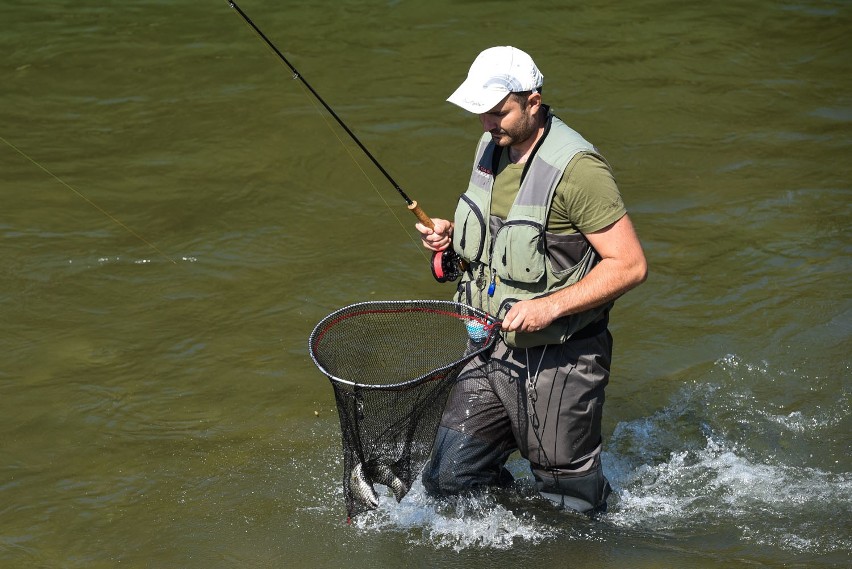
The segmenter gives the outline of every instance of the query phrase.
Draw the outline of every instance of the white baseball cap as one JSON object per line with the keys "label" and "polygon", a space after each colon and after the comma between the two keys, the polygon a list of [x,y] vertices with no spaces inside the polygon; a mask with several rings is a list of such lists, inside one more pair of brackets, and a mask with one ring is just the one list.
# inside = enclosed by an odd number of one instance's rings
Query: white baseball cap
{"label": "white baseball cap", "polygon": [[489,111],[510,93],[538,90],[543,84],[544,78],[529,55],[522,50],[509,46],[497,46],[482,51],[471,65],[467,78],[447,100],[472,113],[479,114]]}

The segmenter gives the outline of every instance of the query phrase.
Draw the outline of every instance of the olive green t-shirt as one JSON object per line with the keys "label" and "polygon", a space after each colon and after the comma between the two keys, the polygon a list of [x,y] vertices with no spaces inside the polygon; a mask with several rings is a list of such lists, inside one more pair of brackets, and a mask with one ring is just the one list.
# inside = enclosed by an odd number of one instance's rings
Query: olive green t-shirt
{"label": "olive green t-shirt", "polygon": [[[558,234],[572,234],[578,230],[585,234],[600,230],[620,219],[627,212],[609,165],[595,154],[581,153],[573,157],[566,168],[556,190],[547,223],[547,231]],[[491,214],[506,219],[519,190],[524,164],[509,163],[508,152],[504,151],[501,155],[492,191]]]}

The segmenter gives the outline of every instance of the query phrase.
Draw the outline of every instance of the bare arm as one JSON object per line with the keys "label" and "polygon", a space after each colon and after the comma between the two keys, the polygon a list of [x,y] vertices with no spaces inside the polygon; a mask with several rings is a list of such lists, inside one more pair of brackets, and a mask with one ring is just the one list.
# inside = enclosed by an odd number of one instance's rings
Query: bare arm
{"label": "bare arm", "polygon": [[629,216],[625,215],[617,221],[603,229],[586,235],[586,237],[601,257],[600,262],[582,279],[573,285],[542,298],[518,302],[509,311],[503,321],[502,328],[507,331],[533,332],[545,328],[557,318],[581,312],[610,302],[643,282],[647,276],[647,265],[642,247]]}

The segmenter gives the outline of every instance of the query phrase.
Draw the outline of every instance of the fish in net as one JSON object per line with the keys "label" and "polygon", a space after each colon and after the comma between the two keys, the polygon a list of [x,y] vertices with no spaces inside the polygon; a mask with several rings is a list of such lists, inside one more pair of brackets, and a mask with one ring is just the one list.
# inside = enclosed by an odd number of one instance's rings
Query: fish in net
{"label": "fish in net", "polygon": [[455,301],[376,301],[354,304],[335,311],[318,323],[309,338],[309,350],[314,363],[332,382],[341,427],[344,462],[343,491],[349,519],[379,506],[375,485],[380,484],[390,489],[398,502],[406,495],[428,458],[449,392],[457,376],[467,362],[490,349],[497,335],[498,323],[482,311]]}

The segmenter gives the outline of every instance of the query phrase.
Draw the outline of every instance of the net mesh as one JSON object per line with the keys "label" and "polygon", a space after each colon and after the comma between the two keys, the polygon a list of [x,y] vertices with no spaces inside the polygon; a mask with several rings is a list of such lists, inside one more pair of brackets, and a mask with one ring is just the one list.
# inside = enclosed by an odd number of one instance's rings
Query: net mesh
{"label": "net mesh", "polygon": [[448,301],[378,301],[349,305],[327,316],[316,326],[309,339],[310,354],[316,365],[332,382],[341,426],[344,460],[343,490],[349,519],[378,506],[377,483],[389,488],[398,501],[403,498],[428,458],[448,394],[457,375],[468,361],[490,348],[496,335],[494,322],[485,313],[466,305]]}

